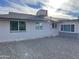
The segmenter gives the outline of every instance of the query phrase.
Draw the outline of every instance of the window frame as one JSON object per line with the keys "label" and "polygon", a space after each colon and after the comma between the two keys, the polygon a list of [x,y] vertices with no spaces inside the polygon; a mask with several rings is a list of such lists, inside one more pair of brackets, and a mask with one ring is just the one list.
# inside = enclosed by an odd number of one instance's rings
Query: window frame
{"label": "window frame", "polygon": [[57,28],[57,24],[56,23],[52,23],[52,28]]}
{"label": "window frame", "polygon": [[[35,29],[38,30],[43,30],[43,23],[41,22],[35,22]],[[41,25],[40,26],[40,24],[41,24]]]}
{"label": "window frame", "polygon": [[[71,32],[75,32],[75,26],[73,23],[71,26]],[[74,29],[72,29],[72,27],[73,25],[74,27],[73,26]]]}
{"label": "window frame", "polygon": [[[10,20],[10,31],[18,31],[18,23],[17,26],[17,30],[15,30],[11,29],[12,27],[11,28],[12,23],[11,25],[12,20],[11,22]],[[17,21],[16,21],[17,23],[19,22]]]}
{"label": "window frame", "polygon": [[[26,21],[20,20],[11,20],[10,23],[10,32],[25,32],[26,30]],[[16,30],[11,30],[11,22],[13,21],[17,21],[18,23],[18,29]],[[19,22],[22,22],[20,21],[25,22],[25,30],[21,30],[19,29],[20,25]]]}
{"label": "window frame", "polygon": [[[21,31],[26,31],[26,23],[25,21],[19,21],[18,24],[18,30]],[[25,25],[22,26],[25,27],[24,30],[22,30],[19,28],[23,25],[20,26],[20,22],[24,22],[25,24]]]}
{"label": "window frame", "polygon": [[[60,24],[62,25],[59,27],[61,27],[60,30],[62,32],[67,32],[74,33],[75,31],[75,24]],[[70,30],[69,31],[65,31],[65,28],[64,27],[67,25],[71,26],[70,27]],[[72,30],[72,25],[74,26]],[[63,28],[62,28],[62,27],[63,27]]]}

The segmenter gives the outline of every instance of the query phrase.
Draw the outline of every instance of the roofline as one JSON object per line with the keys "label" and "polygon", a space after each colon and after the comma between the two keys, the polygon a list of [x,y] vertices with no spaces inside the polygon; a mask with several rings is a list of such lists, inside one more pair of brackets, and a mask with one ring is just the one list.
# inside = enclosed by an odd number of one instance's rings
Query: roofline
{"label": "roofline", "polygon": [[[31,19],[27,19],[15,18],[10,18],[4,17],[0,17],[0,19],[12,19],[10,20],[14,19],[17,20],[15,19],[19,20],[23,20],[32,21],[47,21],[58,22],[70,21],[79,21],[78,19],[73,19],[67,20],[69,19],[62,20],[64,19],[56,21],[54,20],[48,19],[50,20],[37,20]],[[57,19],[59,18],[54,18]],[[44,19],[45,19],[45,18],[44,17]]]}
{"label": "roofline", "polygon": [[[79,21],[78,19],[65,19],[65,18],[56,18],[56,17],[50,17],[50,18],[47,17],[47,18],[45,18],[43,17],[43,18],[42,17],[38,17],[37,15],[32,15],[32,14],[14,13],[14,12],[9,12],[9,14],[5,14],[1,16],[0,19],[18,19],[18,20],[28,20],[28,21],[52,21],[52,22],[62,22],[62,21]],[[29,15],[29,16],[33,16],[36,17],[36,19],[33,19],[33,18],[22,18],[21,17],[19,18],[19,17],[7,17],[7,15],[9,16],[9,15],[11,15],[11,14],[17,14],[18,15],[18,14]],[[52,20],[52,19],[57,19],[57,20]],[[3,16],[5,16],[4,18]],[[38,18],[37,17],[38,17]],[[37,20],[36,20],[37,19]]]}
{"label": "roofline", "polygon": [[[27,21],[40,21],[47,22],[52,20],[37,20],[29,19],[25,19],[13,18],[8,18],[0,17],[1,20],[2,18],[2,21],[12,21],[13,19],[18,20],[22,21],[20,20]],[[56,22],[54,21],[53,21],[51,22]],[[7,19],[9,20],[6,20]]]}
{"label": "roofline", "polygon": [[37,20],[29,19],[27,20],[27,19],[15,18],[10,18],[0,17],[0,19],[12,19],[10,20],[15,19],[20,20],[24,20],[30,21],[28,20],[35,21],[45,21],[43,20]]}

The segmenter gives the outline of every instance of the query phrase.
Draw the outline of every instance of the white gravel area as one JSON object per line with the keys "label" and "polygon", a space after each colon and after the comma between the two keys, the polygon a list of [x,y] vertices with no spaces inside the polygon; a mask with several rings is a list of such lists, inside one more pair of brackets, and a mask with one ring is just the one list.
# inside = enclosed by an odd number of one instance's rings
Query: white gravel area
{"label": "white gravel area", "polygon": [[0,43],[0,59],[79,59],[79,40],[77,39],[62,38],[60,37],[52,37],[50,38],[46,38],[31,40],[27,40],[16,42],[2,43]]}

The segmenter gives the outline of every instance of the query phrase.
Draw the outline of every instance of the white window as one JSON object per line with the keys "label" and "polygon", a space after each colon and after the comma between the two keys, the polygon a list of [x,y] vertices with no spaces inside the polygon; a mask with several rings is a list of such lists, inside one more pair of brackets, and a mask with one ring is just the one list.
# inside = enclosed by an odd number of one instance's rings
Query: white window
{"label": "white window", "polygon": [[10,21],[10,31],[26,31],[26,22],[24,21]]}
{"label": "white window", "polygon": [[36,23],[36,27],[34,27],[38,30],[42,30],[43,28],[43,26],[41,22],[36,22],[35,25]]}
{"label": "white window", "polygon": [[75,27],[74,29],[74,24],[70,24],[72,25],[69,24],[67,25],[61,25],[61,31],[70,32],[74,32],[75,30],[74,31]]}

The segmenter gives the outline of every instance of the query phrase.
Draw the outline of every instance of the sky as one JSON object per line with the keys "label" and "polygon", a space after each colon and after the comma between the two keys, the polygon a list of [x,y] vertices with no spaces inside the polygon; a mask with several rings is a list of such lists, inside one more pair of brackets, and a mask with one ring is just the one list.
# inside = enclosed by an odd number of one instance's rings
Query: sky
{"label": "sky", "polygon": [[48,15],[53,17],[66,18],[75,18],[79,16],[79,0],[0,0],[0,14],[5,14],[9,12],[25,13],[28,14],[34,14],[34,16],[39,9],[43,9],[48,10]]}

